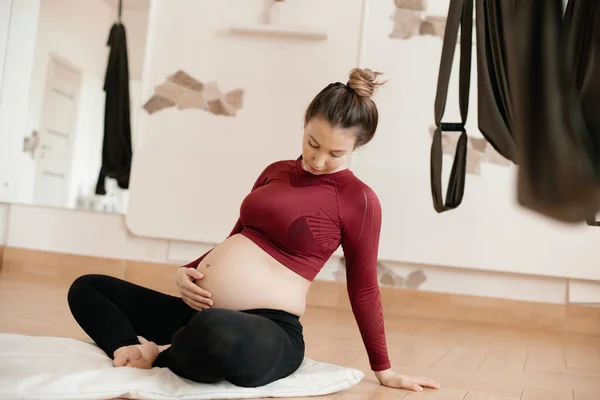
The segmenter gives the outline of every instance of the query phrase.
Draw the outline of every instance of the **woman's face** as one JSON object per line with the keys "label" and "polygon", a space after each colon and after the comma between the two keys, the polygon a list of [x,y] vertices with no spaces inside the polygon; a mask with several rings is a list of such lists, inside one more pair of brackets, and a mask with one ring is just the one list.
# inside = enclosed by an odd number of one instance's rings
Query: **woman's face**
{"label": "woman's face", "polygon": [[305,126],[304,131],[302,147],[302,168],[313,175],[322,175],[340,171],[347,168],[350,156],[355,147],[355,137],[354,130],[334,128],[325,120],[321,118],[314,118]]}

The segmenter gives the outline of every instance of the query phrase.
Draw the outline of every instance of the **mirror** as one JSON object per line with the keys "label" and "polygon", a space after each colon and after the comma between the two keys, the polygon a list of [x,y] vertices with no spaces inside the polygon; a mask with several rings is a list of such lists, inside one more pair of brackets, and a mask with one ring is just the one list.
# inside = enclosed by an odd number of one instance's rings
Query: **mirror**
{"label": "mirror", "polygon": [[[137,119],[142,106],[141,83],[150,5],[150,0],[11,0],[2,2],[2,15],[0,22],[0,60],[4,66],[0,88],[0,202],[26,204],[115,213],[126,213],[128,197],[128,167],[137,137]],[[114,85],[119,81],[127,80],[122,73],[123,63],[118,71],[108,67],[120,45],[119,22],[124,26],[127,54],[128,85]],[[121,111],[114,106],[119,101],[127,102],[127,95],[122,88],[129,88],[129,110]],[[118,116],[129,112],[129,134],[126,119]],[[120,171],[114,173],[115,163],[119,164]],[[115,134],[115,126],[123,127]],[[10,11],[10,17],[6,17],[5,11]],[[105,119],[105,109],[110,117]]]}

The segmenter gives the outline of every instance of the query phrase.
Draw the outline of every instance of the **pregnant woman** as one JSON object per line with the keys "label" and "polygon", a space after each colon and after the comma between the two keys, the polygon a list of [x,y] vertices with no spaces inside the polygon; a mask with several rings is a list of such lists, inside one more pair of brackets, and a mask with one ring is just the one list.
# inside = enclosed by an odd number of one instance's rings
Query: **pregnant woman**
{"label": "pregnant woman", "polygon": [[73,316],[83,329],[112,360],[114,365],[142,368],[165,367],[182,377],[198,382],[211,383],[226,380],[238,386],[258,387],[288,376],[298,369],[306,353],[300,317],[304,314],[307,294],[312,281],[337,248],[342,247],[346,262],[348,292],[352,308],[372,369],[382,385],[419,391],[424,387],[439,388],[438,384],[427,378],[403,375],[392,370],[388,356],[376,266],[381,222],[381,208],[376,194],[347,168],[352,152],[372,139],[378,123],[378,112],[371,96],[378,85],[377,74],[367,69],[353,69],[347,83],[333,83],[324,88],[313,100],[306,111],[301,155],[298,159],[275,162],[266,167],[241,205],[239,219],[226,240],[196,260],[178,269],[176,278],[181,297],[170,296],[120,279],[103,275],[86,275],[78,278],[69,289],[68,301]]}

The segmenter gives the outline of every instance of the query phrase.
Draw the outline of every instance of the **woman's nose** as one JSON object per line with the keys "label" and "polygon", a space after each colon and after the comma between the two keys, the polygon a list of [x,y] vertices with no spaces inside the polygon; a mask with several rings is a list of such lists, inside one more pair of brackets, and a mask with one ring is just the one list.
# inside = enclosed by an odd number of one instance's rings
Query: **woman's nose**
{"label": "woman's nose", "polygon": [[325,157],[321,156],[315,156],[313,160],[313,164],[315,168],[321,169],[325,164]]}

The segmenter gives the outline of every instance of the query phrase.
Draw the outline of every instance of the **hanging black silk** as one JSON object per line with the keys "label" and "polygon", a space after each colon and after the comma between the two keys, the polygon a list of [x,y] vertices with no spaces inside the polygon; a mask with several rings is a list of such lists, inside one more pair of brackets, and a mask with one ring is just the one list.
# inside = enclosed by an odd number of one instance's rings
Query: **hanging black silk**
{"label": "hanging black silk", "polygon": [[515,128],[520,154],[518,178],[518,200],[521,205],[553,219],[564,222],[577,223],[587,220],[589,224],[600,208],[600,122],[598,113],[600,96],[600,62],[598,32],[600,5],[597,1],[571,1],[563,19],[563,0],[524,0],[514,3],[514,36],[511,40],[510,61],[513,83],[513,103],[517,112]]}

